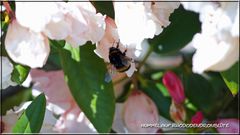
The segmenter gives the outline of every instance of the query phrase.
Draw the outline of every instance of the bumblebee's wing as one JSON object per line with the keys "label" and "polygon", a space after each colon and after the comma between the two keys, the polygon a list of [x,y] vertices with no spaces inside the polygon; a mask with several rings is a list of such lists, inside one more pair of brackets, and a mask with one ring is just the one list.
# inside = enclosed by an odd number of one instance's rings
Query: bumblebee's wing
{"label": "bumblebee's wing", "polygon": [[108,70],[105,75],[105,82],[109,83],[112,79],[113,75],[116,74],[116,69],[113,67],[115,66],[109,65],[107,67]]}
{"label": "bumblebee's wing", "polygon": [[106,72],[104,81],[108,83],[112,80],[112,78],[109,72]]}

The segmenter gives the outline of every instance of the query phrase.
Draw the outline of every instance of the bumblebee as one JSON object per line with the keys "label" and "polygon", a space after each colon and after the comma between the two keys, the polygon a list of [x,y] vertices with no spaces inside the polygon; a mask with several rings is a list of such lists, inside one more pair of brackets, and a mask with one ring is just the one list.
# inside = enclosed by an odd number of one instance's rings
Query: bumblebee
{"label": "bumblebee", "polygon": [[115,47],[110,47],[109,50],[109,60],[111,64],[115,67],[118,72],[124,72],[128,70],[131,66],[131,61],[132,59],[126,56],[126,54],[127,50],[126,49],[123,53],[119,48],[119,42],[117,42],[117,46]]}

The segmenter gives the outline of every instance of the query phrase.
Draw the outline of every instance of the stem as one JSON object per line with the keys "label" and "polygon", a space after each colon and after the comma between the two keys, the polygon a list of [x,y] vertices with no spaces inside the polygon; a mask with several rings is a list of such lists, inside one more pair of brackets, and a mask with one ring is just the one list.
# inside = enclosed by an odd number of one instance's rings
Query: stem
{"label": "stem", "polygon": [[140,63],[138,67],[138,72],[139,72],[141,68],[145,63],[148,58],[152,52],[153,51],[153,47],[150,45],[146,54],[143,59]]}

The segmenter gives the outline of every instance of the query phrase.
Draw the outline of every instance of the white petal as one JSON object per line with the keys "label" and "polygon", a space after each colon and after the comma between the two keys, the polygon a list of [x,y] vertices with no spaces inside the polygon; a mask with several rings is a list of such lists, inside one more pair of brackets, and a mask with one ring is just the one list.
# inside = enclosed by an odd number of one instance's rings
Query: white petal
{"label": "white petal", "polygon": [[1,74],[1,80],[2,88],[0,89],[4,89],[11,85],[13,85],[13,86],[17,84],[11,81],[11,74],[13,70],[13,66],[10,62],[7,57],[1,56],[1,64],[0,68]]}
{"label": "white petal", "polygon": [[47,24],[45,29],[44,30],[44,34],[46,34],[49,38],[59,40],[65,39],[72,31],[71,26],[71,22],[70,22],[66,19],[61,19],[63,20],[56,21],[56,22],[52,20],[53,21],[51,21]]}
{"label": "white petal", "polygon": [[222,71],[227,69],[231,67],[239,58],[239,44],[238,42],[239,38],[230,38],[226,41],[217,41],[219,40],[215,38],[217,37],[209,37],[204,35],[198,34],[194,36],[193,42],[194,46],[197,50],[193,57],[193,71],[197,73],[201,73],[204,71],[210,70],[215,71]]}
{"label": "white petal", "polygon": [[45,26],[51,19],[52,15],[56,14],[59,10],[56,4],[57,3],[51,2],[16,2],[16,17],[20,24],[31,29],[32,30],[36,32],[38,32],[42,31],[45,27]]}
{"label": "white petal", "polygon": [[132,44],[139,45],[146,38],[153,38],[155,34],[156,35],[160,34],[164,28],[161,27],[165,27],[171,23],[168,20],[168,19],[170,15],[174,10],[176,8],[180,5],[179,4],[178,2],[173,3],[169,2],[154,2],[154,4],[149,2],[114,2],[115,18],[118,29],[120,39],[123,44],[128,45]]}
{"label": "white petal", "polygon": [[45,64],[46,61],[50,51],[50,48],[48,43],[48,39],[40,33],[36,33],[26,28],[19,25],[17,21],[14,21],[9,25],[5,41],[5,44],[6,50],[9,55],[12,59],[14,61],[21,64],[29,66],[32,68],[41,67]]}
{"label": "white petal", "polygon": [[[90,2],[75,2],[73,3],[69,3],[69,7],[71,8],[71,12],[69,12],[69,17],[72,22],[72,32],[66,39],[66,41],[75,47],[81,45],[85,44],[88,41],[92,41],[90,42],[94,43],[98,42],[103,36],[105,31],[105,16],[102,16],[100,13],[96,14],[96,10],[95,9],[91,4]],[[79,17],[74,17],[77,16]]]}

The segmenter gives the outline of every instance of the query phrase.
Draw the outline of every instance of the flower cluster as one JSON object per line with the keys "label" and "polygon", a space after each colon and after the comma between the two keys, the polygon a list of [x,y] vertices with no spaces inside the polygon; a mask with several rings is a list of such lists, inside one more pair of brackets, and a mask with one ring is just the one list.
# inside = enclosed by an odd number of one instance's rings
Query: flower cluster
{"label": "flower cluster", "polygon": [[192,45],[196,48],[196,52],[193,57],[193,71],[197,73],[202,73],[205,71],[223,71],[229,68],[239,60],[239,4],[232,2],[182,2],[183,6],[187,9],[200,13],[200,18],[199,18],[202,23],[202,28],[201,32],[195,35],[192,41]]}
{"label": "flower cluster", "polygon": [[85,44],[87,40],[95,43],[101,39],[104,34],[105,26],[105,17],[101,14],[96,12],[95,8],[92,6],[90,2],[67,2],[69,3],[61,2],[49,2],[45,3],[41,2],[16,2],[16,9],[15,13],[16,19],[14,17],[9,25],[5,41],[6,50],[8,54],[15,62],[20,63],[24,65],[30,66],[32,68],[42,67],[46,63],[50,50],[48,38],[55,40],[65,40],[73,46],[76,47]]}

